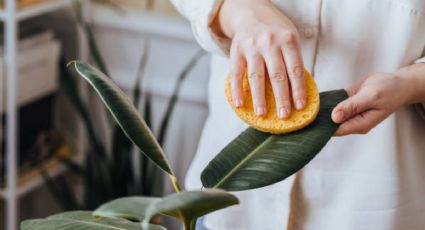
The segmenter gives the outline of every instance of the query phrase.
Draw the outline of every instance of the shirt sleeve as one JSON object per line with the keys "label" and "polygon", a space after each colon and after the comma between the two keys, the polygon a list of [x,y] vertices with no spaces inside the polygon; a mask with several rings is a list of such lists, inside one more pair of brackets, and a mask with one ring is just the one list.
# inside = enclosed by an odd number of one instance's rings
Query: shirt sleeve
{"label": "shirt sleeve", "polygon": [[425,56],[421,58],[420,58],[415,61],[415,63],[425,63]]}
{"label": "shirt sleeve", "polygon": [[224,1],[225,0],[171,0],[171,1],[177,9],[184,17],[188,19],[191,25],[193,33],[196,39],[201,46],[206,50],[217,54],[228,55],[231,43],[230,39],[221,36],[213,31],[211,26],[218,13],[220,8]]}
{"label": "shirt sleeve", "polygon": [[[415,107],[420,116],[424,119],[425,119],[425,102],[421,103],[419,103],[415,105]],[[425,63],[425,48],[424,50],[423,57],[416,60],[415,63]]]}

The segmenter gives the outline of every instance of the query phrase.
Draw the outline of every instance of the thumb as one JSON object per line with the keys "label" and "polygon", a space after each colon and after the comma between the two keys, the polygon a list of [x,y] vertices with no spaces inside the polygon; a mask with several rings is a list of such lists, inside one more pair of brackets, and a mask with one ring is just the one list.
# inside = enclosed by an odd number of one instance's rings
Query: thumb
{"label": "thumb", "polygon": [[369,107],[369,101],[367,97],[359,91],[355,94],[344,101],[340,102],[335,108],[332,112],[332,120],[336,123],[341,123],[354,116],[362,112],[366,111]]}

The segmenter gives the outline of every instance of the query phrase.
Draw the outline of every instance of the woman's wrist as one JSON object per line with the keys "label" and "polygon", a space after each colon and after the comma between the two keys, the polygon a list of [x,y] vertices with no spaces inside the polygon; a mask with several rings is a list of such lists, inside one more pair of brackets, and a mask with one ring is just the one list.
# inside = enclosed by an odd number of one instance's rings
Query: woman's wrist
{"label": "woman's wrist", "polygon": [[257,13],[260,9],[266,5],[270,4],[270,0],[225,0],[219,12],[217,19],[217,23],[223,35],[229,38],[233,38],[234,35],[237,28],[243,27],[253,23],[254,26],[257,19]]}
{"label": "woman's wrist", "polygon": [[394,72],[394,74],[398,77],[400,81],[400,85],[405,89],[402,93],[406,94],[405,104],[411,104],[425,102],[425,63],[419,63],[408,66],[404,67]]}

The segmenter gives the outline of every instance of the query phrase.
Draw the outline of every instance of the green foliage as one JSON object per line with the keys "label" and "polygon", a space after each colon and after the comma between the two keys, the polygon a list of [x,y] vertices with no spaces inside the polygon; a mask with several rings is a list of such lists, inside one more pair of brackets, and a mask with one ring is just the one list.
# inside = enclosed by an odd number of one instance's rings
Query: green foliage
{"label": "green foliage", "polygon": [[185,191],[177,193],[161,198],[137,197],[132,197],[120,198],[107,203],[99,207],[94,213],[95,216],[122,218],[133,221],[144,222],[145,224],[149,223],[152,218],[157,215],[164,215],[173,217],[188,225],[193,222],[199,217],[217,210],[233,205],[238,204],[237,198],[233,195],[221,190],[211,189],[200,191]]}
{"label": "green foliage", "polygon": [[[104,220],[104,222],[97,222],[92,226],[102,228],[112,226],[119,229],[118,224],[129,224],[129,228],[124,229],[133,229],[130,223],[147,230],[153,227],[150,223],[151,218],[157,215],[165,215],[179,219],[184,226],[185,230],[194,230],[197,218],[217,210],[238,204],[237,197],[223,190],[207,189],[200,191],[180,191],[179,183],[174,176],[164,153],[146,124],[138,113],[135,107],[118,87],[106,76],[92,66],[77,61],[72,63],[78,72],[96,91],[117,122],[131,141],[139,147],[141,152],[166,173],[175,187],[176,193],[163,198],[136,197],[127,197],[111,201],[99,207],[93,215],[98,217],[76,216],[75,218],[61,217],[59,222],[55,218],[27,221],[22,224],[22,229],[48,229],[53,226],[93,224],[93,220]],[[271,135],[249,129],[244,132],[233,141],[207,166],[202,175],[202,181],[207,187],[222,188],[235,191],[251,189],[269,185],[282,180],[299,170],[313,158],[323,147],[327,143],[339,126],[331,121],[331,112],[337,104],[348,97],[344,90],[340,90],[321,93],[321,108],[318,116],[314,122],[306,128],[292,133],[281,135]],[[96,172],[103,172],[102,164],[98,164]],[[99,189],[95,183],[92,189]],[[84,225],[79,229],[86,229]]]}
{"label": "green foliage", "polygon": [[134,196],[130,197],[119,198],[108,202],[102,205],[94,211],[94,215],[98,216],[107,217],[123,218],[131,221],[140,222],[144,220],[146,211],[151,204],[158,202],[162,199],[161,198],[153,197],[147,197]]}
{"label": "green foliage", "polygon": [[[80,229],[98,229],[102,230],[115,229],[149,229],[157,230],[165,228],[150,224],[152,217],[159,215],[171,216],[180,220],[186,230],[194,230],[197,218],[217,210],[238,204],[238,199],[233,195],[223,190],[213,189],[206,189],[199,191],[181,191],[179,184],[161,147],[165,139],[165,133],[177,101],[182,82],[204,53],[200,51],[194,56],[180,74],[172,96],[160,125],[158,139],[151,132],[151,95],[146,91],[143,118],[139,115],[138,108],[141,92],[141,76],[147,59],[146,48],[141,60],[132,101],[120,90],[108,76],[108,72],[95,41],[92,31],[83,18],[79,7],[76,12],[79,23],[88,38],[90,49],[96,64],[101,71],[87,64],[76,61],[72,63],[77,71],[92,87],[96,91],[116,122],[113,127],[111,153],[107,153],[96,134],[88,108],[80,96],[76,81],[65,69],[62,74],[62,80],[65,86],[65,91],[82,119],[90,141],[90,145],[82,166],[64,158],[64,165],[84,178],[84,205],[79,205],[69,185],[64,181],[53,181],[46,172],[43,175],[53,194],[61,200],[64,208],[69,209],[77,208],[93,209],[103,202],[110,201],[97,208],[94,213],[82,211],[67,212],[42,219],[24,221],[21,225],[21,230]],[[301,169],[319,152],[332,136],[339,126],[331,121],[331,110],[341,101],[348,97],[344,90],[326,92],[321,94],[321,108],[317,119],[308,127],[292,133],[281,135],[266,134],[250,128],[243,132],[217,155],[203,172],[201,178],[205,187],[220,188],[232,191],[238,191],[262,187],[281,181]],[[152,188],[154,183],[160,179],[155,171],[157,167],[168,175],[177,193],[162,198],[134,196],[115,199],[122,196],[135,195],[151,195],[151,191],[146,191],[147,187]],[[140,158],[140,178],[136,177],[131,155],[134,145],[142,154]],[[111,3],[111,0],[98,0]]]}
{"label": "green foliage", "polygon": [[[149,159],[144,155],[135,158],[133,154],[134,146],[118,124],[111,122],[112,130],[111,140],[103,140],[107,142],[112,142],[110,148],[105,148],[95,132],[95,126],[96,120],[92,119],[89,107],[81,97],[77,80],[67,68],[61,68],[61,86],[83,122],[84,128],[89,139],[89,145],[82,164],[77,164],[68,159],[61,159],[67,168],[83,179],[83,199],[77,199],[73,193],[71,187],[65,178],[54,180],[44,171],[43,176],[50,190],[64,210],[74,210],[78,209],[91,210],[105,202],[120,197],[132,195],[140,195],[149,196],[159,192],[162,176],[159,171]],[[133,103],[138,111],[141,97],[145,96],[143,112],[147,127],[151,127],[151,95],[148,91],[143,94],[141,89],[143,72],[146,66],[150,50],[150,41],[146,39],[140,60],[133,93]],[[80,2],[76,1],[75,8],[76,21],[86,36],[89,50],[92,55],[94,62],[103,72],[108,73],[107,67],[99,49],[91,27],[84,19]],[[198,60],[192,59],[180,74],[174,91],[160,124],[158,135],[163,140],[167,131],[171,117],[177,101],[177,97],[182,83],[190,71],[196,64]],[[113,1],[104,0],[98,2],[109,5],[113,9],[120,10]],[[132,163],[136,159],[140,159],[140,163],[136,165]],[[60,67],[65,67],[65,63],[62,59]]]}
{"label": "green foliage", "polygon": [[334,123],[331,118],[331,113],[334,107],[340,102],[348,97],[347,93],[342,90],[321,93],[321,107],[318,116],[314,122],[305,128],[291,133],[280,135],[273,135],[265,133],[249,128],[242,133],[222,150],[209,164],[203,172],[201,178],[204,186],[208,187],[225,189],[231,191],[237,191],[257,188],[269,185],[283,180],[298,171],[317,155],[329,140],[340,125]]}
{"label": "green foliage", "polygon": [[151,203],[146,210],[144,216],[144,223],[146,227],[152,217],[158,214],[167,215],[178,219],[186,226],[191,226],[195,222],[197,218],[210,213],[239,203],[238,199],[233,195],[222,190],[212,189],[208,189],[200,191],[186,191],[173,194],[166,197],[158,201]]}
{"label": "green foliage", "polygon": [[[28,220],[21,223],[21,230],[55,230],[59,229],[66,230],[90,230],[94,229],[101,230],[138,230],[142,229],[140,224],[136,223],[123,219],[118,218],[96,217],[91,212],[87,211],[73,211],[71,212],[67,212],[51,216],[45,219],[40,219]],[[142,227],[145,230],[166,230],[161,226],[149,224]]]}
{"label": "green foliage", "polygon": [[89,82],[96,91],[116,121],[120,126],[131,141],[138,147],[140,151],[157,164],[157,166],[169,175],[174,176],[164,153],[151,131],[139,114],[139,113],[132,103],[128,98],[125,93],[120,90],[105,74],[90,66],[77,61],[73,63],[78,73]]}

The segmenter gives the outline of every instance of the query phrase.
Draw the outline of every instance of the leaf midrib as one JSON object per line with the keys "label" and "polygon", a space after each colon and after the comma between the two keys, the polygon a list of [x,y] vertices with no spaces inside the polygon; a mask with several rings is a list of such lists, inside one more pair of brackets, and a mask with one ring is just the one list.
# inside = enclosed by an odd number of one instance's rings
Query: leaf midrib
{"label": "leaf midrib", "polygon": [[58,220],[62,220],[66,221],[66,220],[70,221],[74,221],[75,222],[71,222],[67,224],[73,224],[78,223],[88,225],[93,225],[99,227],[106,227],[119,230],[125,230],[127,229],[123,228],[112,226],[105,224],[100,223],[96,223],[85,221],[78,220],[72,219],[56,219]]}
{"label": "leaf midrib", "polygon": [[212,187],[213,188],[217,188],[222,184],[231,176],[237,171],[239,170],[239,168],[243,166],[252,156],[256,154],[257,151],[261,148],[268,142],[271,140],[272,136],[268,136],[264,142],[259,145],[239,163],[220,180],[219,181],[217,184]]}

